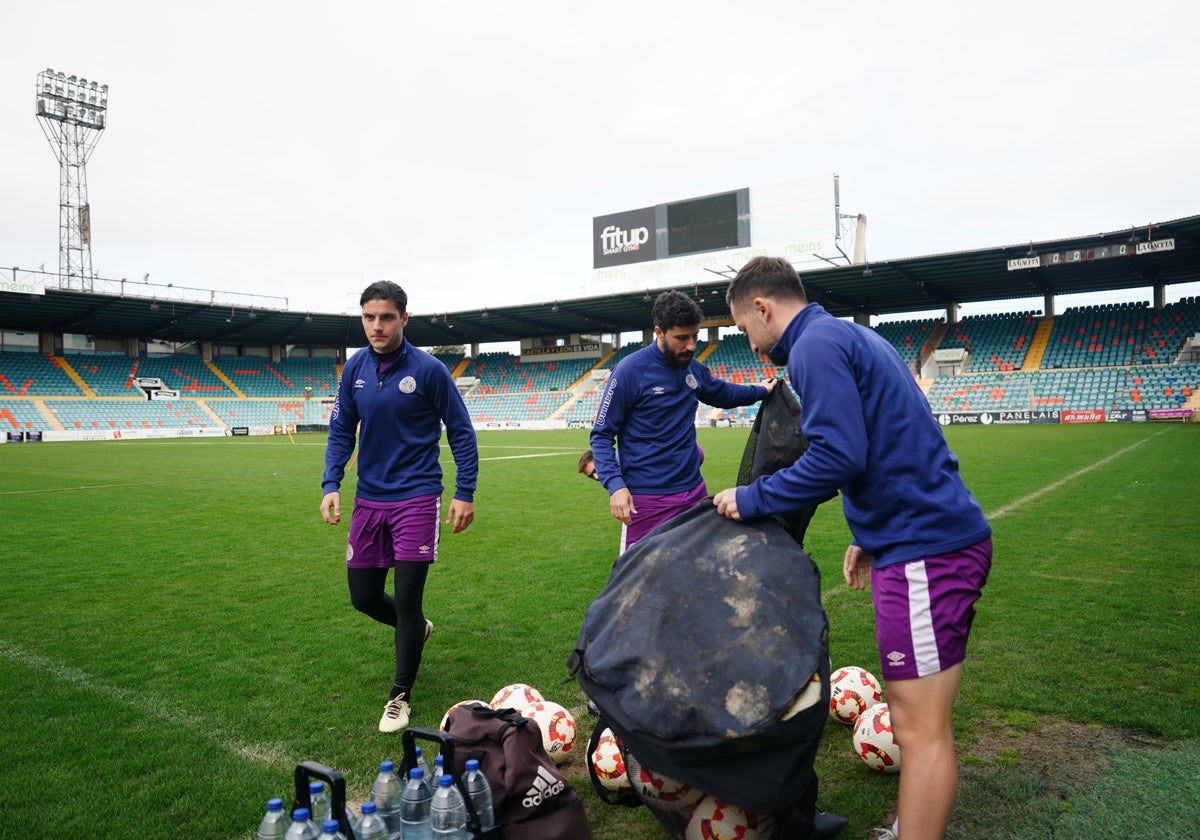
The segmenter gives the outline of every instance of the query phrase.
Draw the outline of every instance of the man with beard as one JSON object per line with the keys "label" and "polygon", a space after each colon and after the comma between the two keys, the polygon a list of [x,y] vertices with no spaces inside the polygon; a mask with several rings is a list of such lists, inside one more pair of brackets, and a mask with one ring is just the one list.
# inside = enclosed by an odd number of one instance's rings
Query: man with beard
{"label": "man with beard", "polygon": [[676,290],[659,294],[652,307],[655,341],[620,361],[607,382],[590,437],[596,475],[609,494],[611,515],[623,523],[620,548],[622,553],[663,522],[703,501],[708,493],[700,471],[701,459],[697,444],[695,419],[698,402],[725,409],[748,405],[763,399],[776,384],[774,378],[757,385],[739,385],[715,378],[708,367],[693,359],[703,313],[695,300]]}

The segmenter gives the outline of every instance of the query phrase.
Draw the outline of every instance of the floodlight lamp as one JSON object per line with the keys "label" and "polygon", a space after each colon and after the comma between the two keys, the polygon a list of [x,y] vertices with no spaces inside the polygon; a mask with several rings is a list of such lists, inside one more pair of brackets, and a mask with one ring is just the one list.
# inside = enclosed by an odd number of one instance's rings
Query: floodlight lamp
{"label": "floodlight lamp", "polygon": [[311,323],[313,319],[311,313],[307,314],[304,319],[306,323]]}
{"label": "floodlight lamp", "polygon": [[152,311],[156,311],[160,308],[156,301],[150,304],[149,309]]}
{"label": "floodlight lamp", "polygon": [[551,310],[553,312],[558,312],[559,310],[559,306],[556,300],[552,305]]}
{"label": "floodlight lamp", "polygon": [[256,319],[257,315],[255,310],[251,309],[248,314],[248,318],[251,319]]}
{"label": "floodlight lamp", "polygon": [[652,299],[650,294],[646,293],[643,297],[643,302],[649,303]]}
{"label": "floodlight lamp", "polygon": [[872,270],[869,266],[863,270],[862,275],[863,277],[868,278],[874,274]]}
{"label": "floodlight lamp", "polygon": [[431,316],[430,321],[430,323],[436,325],[438,320],[436,316]]}
{"label": "floodlight lamp", "polygon": [[485,307],[485,309],[481,312],[481,318],[485,318],[485,319],[489,317],[488,312]]}
{"label": "floodlight lamp", "polygon": [[1131,245],[1137,242],[1136,231],[1133,229],[1131,229],[1130,237],[1129,237],[1128,241]]}

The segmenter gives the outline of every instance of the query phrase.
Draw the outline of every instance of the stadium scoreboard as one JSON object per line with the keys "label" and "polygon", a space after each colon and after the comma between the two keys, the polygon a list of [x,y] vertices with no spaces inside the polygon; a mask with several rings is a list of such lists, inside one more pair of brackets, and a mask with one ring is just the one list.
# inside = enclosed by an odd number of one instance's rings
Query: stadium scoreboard
{"label": "stadium scoreboard", "polygon": [[792,260],[808,255],[822,254],[832,248],[836,232],[833,177],[818,176],[783,183],[741,188],[593,217],[593,276],[599,281],[628,280],[638,287],[713,280],[710,271],[736,268],[755,255],[783,256]]}

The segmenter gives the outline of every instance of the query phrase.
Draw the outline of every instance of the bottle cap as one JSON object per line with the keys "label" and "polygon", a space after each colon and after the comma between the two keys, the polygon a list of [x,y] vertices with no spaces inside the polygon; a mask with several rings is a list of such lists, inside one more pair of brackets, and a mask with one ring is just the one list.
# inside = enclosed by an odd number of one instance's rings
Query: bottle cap
{"label": "bottle cap", "polygon": [[310,782],[309,789],[310,793],[322,793],[324,790],[324,783],[319,781]]}
{"label": "bottle cap", "polygon": [[465,769],[468,771],[479,771],[479,761],[476,759],[468,759],[465,764]]}
{"label": "bottle cap", "polygon": [[302,822],[308,820],[310,816],[310,812],[308,808],[296,808],[293,812],[292,816],[295,821]]}
{"label": "bottle cap", "polygon": [[365,816],[376,812],[377,808],[376,804],[372,801],[365,801],[361,807],[361,813]]}
{"label": "bottle cap", "polygon": [[409,771],[409,775],[410,779],[416,778],[417,779],[423,779],[425,770],[419,767],[414,767]]}
{"label": "bottle cap", "polygon": [[452,786],[453,782],[453,777],[449,774],[443,774],[438,780],[439,787],[448,787]]}
{"label": "bottle cap", "polygon": [[380,763],[380,772],[392,772],[394,769],[394,762],[390,760],[386,760]]}
{"label": "bottle cap", "polygon": [[282,798],[272,798],[267,801],[267,809],[273,811],[282,810],[284,804]]}
{"label": "bottle cap", "polygon": [[339,822],[335,819],[331,818],[325,820],[323,824],[322,829],[325,833],[334,834],[339,830]]}

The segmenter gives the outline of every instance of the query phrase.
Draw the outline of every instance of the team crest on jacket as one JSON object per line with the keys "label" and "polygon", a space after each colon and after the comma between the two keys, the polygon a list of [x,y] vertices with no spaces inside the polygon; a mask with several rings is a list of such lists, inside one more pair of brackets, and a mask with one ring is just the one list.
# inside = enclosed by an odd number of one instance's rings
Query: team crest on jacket
{"label": "team crest on jacket", "polygon": [[685,378],[685,382],[688,386],[690,388],[694,390],[698,388],[698,383],[694,375],[690,373],[688,373]]}
{"label": "team crest on jacket", "polygon": [[416,389],[416,384],[415,379],[411,376],[405,376],[399,381],[398,386],[400,392],[407,394],[413,393]]}

